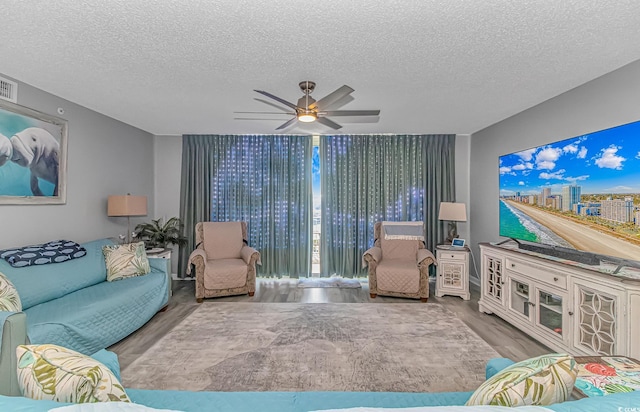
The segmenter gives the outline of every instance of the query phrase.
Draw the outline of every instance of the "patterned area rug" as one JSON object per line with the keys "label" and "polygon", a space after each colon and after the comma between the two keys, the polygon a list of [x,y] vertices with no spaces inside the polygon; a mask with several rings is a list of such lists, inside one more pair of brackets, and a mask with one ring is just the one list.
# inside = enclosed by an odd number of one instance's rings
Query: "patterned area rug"
{"label": "patterned area rug", "polygon": [[122,371],[122,381],[126,388],[225,391],[390,391],[415,392],[467,391],[476,389],[484,380],[484,368],[487,360],[499,355],[449,310],[436,303],[336,303],[314,304],[292,303],[228,303],[206,302]]}
{"label": "patterned area rug", "polygon": [[327,278],[300,278],[297,285],[298,288],[329,288],[333,287],[344,288],[361,288],[362,286],[358,279],[354,279],[338,277],[331,277]]}

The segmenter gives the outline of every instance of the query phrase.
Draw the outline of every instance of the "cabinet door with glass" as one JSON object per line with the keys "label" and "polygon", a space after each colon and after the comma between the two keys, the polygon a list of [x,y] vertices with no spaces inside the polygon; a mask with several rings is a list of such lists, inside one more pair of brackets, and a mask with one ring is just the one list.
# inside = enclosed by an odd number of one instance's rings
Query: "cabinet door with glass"
{"label": "cabinet door with glass", "polygon": [[533,322],[534,304],[533,288],[531,281],[511,275],[508,278],[508,312],[528,322]]}
{"label": "cabinet door with glass", "polygon": [[556,340],[566,344],[570,344],[570,329],[569,314],[567,309],[568,301],[568,293],[556,289],[538,285],[535,289],[535,300],[534,302],[536,310],[534,319],[536,328],[546,335],[548,338]]}

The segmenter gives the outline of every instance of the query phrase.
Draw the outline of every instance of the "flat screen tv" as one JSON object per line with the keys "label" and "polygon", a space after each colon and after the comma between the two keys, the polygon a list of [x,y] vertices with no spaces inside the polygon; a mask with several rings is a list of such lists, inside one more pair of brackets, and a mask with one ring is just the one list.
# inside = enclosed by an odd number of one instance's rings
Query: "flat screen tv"
{"label": "flat screen tv", "polygon": [[592,258],[583,263],[598,264],[592,261],[594,257],[610,256],[627,260],[640,261],[640,121],[579,136],[501,156],[499,160],[500,186],[499,218],[500,222],[499,232],[500,236],[511,238],[526,246],[544,246],[544,251],[552,249],[570,252],[568,259],[581,261],[580,256]]}

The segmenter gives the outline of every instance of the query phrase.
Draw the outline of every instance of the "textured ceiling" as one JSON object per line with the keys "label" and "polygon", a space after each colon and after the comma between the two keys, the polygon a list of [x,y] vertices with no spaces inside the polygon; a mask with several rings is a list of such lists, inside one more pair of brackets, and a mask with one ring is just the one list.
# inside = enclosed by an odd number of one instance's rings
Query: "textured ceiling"
{"label": "textured ceiling", "polygon": [[[287,118],[273,115],[279,120],[236,120],[234,111],[270,111],[274,108],[256,100],[255,88],[265,90],[293,102],[302,95],[297,82],[311,79],[318,84],[313,95],[317,100],[345,83],[355,89],[354,99],[341,109],[381,109],[377,122],[364,122],[360,119],[337,118],[346,133],[472,133],[640,58],[640,2],[636,0],[407,0],[372,1],[226,0],[56,0],[1,0],[0,72],[6,75],[155,134],[212,133],[270,133]],[[317,124],[297,125],[284,131],[288,133],[311,132],[328,133],[333,130]]]}

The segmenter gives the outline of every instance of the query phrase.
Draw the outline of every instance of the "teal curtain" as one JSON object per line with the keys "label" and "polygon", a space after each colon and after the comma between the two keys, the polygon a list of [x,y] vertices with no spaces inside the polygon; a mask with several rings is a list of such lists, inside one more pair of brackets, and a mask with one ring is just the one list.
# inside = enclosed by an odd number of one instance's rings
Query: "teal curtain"
{"label": "teal curtain", "polygon": [[397,221],[424,221],[428,248],[432,250],[444,237],[444,224],[436,219],[440,201],[453,201],[451,195],[455,193],[454,172],[455,135],[336,135],[332,136],[321,136],[320,145],[322,202],[321,211],[321,276],[329,276],[336,274],[348,277],[366,274],[361,265],[361,256],[373,243],[373,229],[375,222],[386,220]]}
{"label": "teal curtain", "polygon": [[[312,196],[311,181],[311,138],[307,136],[267,135],[185,135],[183,146],[183,200],[185,207],[181,209],[181,216],[189,216],[188,238],[192,239],[196,221],[246,221],[248,225],[248,243],[261,252],[262,266],[257,268],[260,276],[308,276],[311,266]],[[188,208],[195,205],[188,199],[201,200],[209,210],[206,215],[197,207],[193,211]],[[206,161],[195,165],[185,164],[184,159],[206,157]],[[191,188],[199,189],[207,185],[203,195],[192,193]],[[185,151],[202,151],[207,154],[195,153],[186,156]],[[193,251],[193,246],[184,249]]]}

